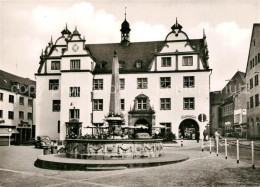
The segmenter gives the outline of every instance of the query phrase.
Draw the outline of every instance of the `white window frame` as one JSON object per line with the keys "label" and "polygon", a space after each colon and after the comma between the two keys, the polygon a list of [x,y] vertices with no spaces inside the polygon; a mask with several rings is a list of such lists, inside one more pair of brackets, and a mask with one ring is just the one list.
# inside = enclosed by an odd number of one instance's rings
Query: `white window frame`
{"label": "white window frame", "polygon": [[137,109],[140,110],[147,110],[147,99],[145,98],[146,99],[142,98],[138,98],[140,99],[137,99]]}
{"label": "white window frame", "polygon": [[96,111],[103,111],[103,99],[94,99],[93,102],[93,110]]}
{"label": "white window frame", "polygon": [[[160,87],[163,88],[171,88],[171,77],[160,77]],[[170,85],[167,85],[168,84]]]}
{"label": "white window frame", "polygon": [[60,61],[51,61],[51,70],[60,70]]}
{"label": "white window frame", "polygon": [[147,89],[148,87],[148,79],[146,78],[137,78],[137,89]]}
{"label": "white window frame", "polygon": [[183,66],[193,66],[193,56],[183,56]]}
{"label": "white window frame", "polygon": [[160,101],[160,110],[171,110],[171,98],[161,98]]}
{"label": "white window frame", "polygon": [[193,76],[184,76],[183,79],[183,87],[186,88],[194,88],[195,86],[195,77]]}
{"label": "white window frame", "polygon": [[80,59],[74,59],[70,61],[70,69],[73,70],[80,70]]}
{"label": "white window frame", "polygon": [[80,87],[70,87],[70,95],[68,96],[73,97],[80,97]]}
{"label": "white window frame", "polygon": [[93,84],[93,89],[96,90],[103,90],[103,79],[94,79]]}
{"label": "white window frame", "polygon": [[195,108],[195,98],[193,97],[187,97],[183,98],[183,109],[186,110],[194,110]]}
{"label": "white window frame", "polygon": [[171,57],[162,57],[161,60],[161,67],[171,67]]}
{"label": "white window frame", "polygon": [[[69,109],[69,118],[70,120],[74,119],[78,119],[76,120],[80,119],[80,110],[78,109]],[[75,116],[72,116],[72,112],[73,110],[73,115]]]}

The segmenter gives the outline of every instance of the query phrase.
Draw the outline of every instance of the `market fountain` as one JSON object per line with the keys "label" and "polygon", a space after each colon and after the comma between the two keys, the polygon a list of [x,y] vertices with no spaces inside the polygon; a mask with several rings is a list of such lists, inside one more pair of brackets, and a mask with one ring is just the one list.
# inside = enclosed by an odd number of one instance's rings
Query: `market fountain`
{"label": "market fountain", "polygon": [[109,114],[105,118],[105,120],[108,124],[108,134],[109,134],[107,138],[91,139],[87,138],[75,139],[65,139],[66,151],[66,158],[89,159],[99,160],[122,159],[128,159],[151,158],[160,157],[162,154],[162,148],[163,148],[161,139],[154,139],[150,138],[149,134],[144,133],[139,135],[136,140],[127,136],[123,136],[123,129],[122,129],[124,118],[121,112],[120,101],[120,93],[119,70],[119,65],[118,61],[117,52],[114,52],[113,62],[112,67],[112,75],[111,86],[110,99]]}

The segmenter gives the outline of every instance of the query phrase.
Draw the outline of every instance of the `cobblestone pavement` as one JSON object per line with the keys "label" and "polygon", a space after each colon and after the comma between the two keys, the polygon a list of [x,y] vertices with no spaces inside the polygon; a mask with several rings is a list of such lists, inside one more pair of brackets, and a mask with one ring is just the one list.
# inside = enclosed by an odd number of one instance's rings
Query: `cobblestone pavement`
{"label": "cobblestone pavement", "polygon": [[74,186],[135,186],[202,186],[260,186],[260,170],[257,166],[256,169],[252,169],[250,164],[242,161],[238,164],[237,164],[235,159],[230,158],[226,160],[223,155],[216,156],[215,154],[211,154],[207,151],[201,152],[201,145],[193,141],[185,142],[183,147],[176,145],[165,146],[165,152],[174,152],[188,155],[190,157],[188,161],[164,166],[145,168],[139,168],[116,171],[61,171],[41,169],[34,167],[34,162],[39,154],[42,154],[42,150],[29,146],[22,146],[0,147],[0,186]]}

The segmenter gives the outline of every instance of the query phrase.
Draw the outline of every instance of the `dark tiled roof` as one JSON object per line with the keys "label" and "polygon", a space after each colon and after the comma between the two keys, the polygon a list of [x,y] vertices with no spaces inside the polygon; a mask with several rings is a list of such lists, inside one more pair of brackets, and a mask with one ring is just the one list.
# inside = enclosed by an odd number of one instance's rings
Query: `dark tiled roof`
{"label": "dark tiled roof", "polygon": [[[91,55],[97,63],[94,73],[110,73],[111,71],[114,51],[117,51],[119,62],[122,61],[124,62],[124,68],[120,69],[120,72],[147,72],[150,68],[152,62],[154,58],[155,49],[158,52],[160,52],[167,41],[153,41],[151,42],[140,42],[130,43],[130,45],[126,47],[123,46],[119,43],[96,44],[87,44],[86,47],[90,52]],[[203,39],[195,39],[188,41],[195,50],[199,52],[203,52],[204,47],[204,43]],[[142,60],[142,68],[138,69],[135,65],[137,60]],[[99,63],[105,62],[107,68],[100,69]]]}
{"label": "dark tiled roof", "polygon": [[[20,77],[9,73],[4,71],[0,70],[0,89],[9,90],[7,91],[12,91],[12,86],[18,83],[20,86],[24,86],[29,88],[30,87],[34,88],[36,87],[36,82],[27,78]],[[35,97],[35,89],[34,89],[33,93],[30,94],[30,96]],[[29,95],[28,91],[20,94],[24,95]],[[31,91],[32,93],[32,90]]]}
{"label": "dark tiled roof", "polygon": [[[119,62],[122,61],[124,62],[124,68],[120,69],[120,72],[127,72],[131,71],[140,72],[144,72],[148,70],[151,63],[154,57],[155,48],[157,48],[157,51],[160,51],[165,43],[164,41],[158,41],[156,42],[144,42],[130,43],[130,45],[126,47],[124,47],[119,43],[97,44],[87,44],[86,46],[90,52],[96,62],[98,63],[95,69],[95,73],[104,73],[111,72],[113,57],[114,51],[117,51]],[[135,67],[135,63],[138,59],[142,61],[142,68],[139,69]],[[107,64],[105,69],[100,69],[100,67],[98,64],[103,61],[107,63]]]}

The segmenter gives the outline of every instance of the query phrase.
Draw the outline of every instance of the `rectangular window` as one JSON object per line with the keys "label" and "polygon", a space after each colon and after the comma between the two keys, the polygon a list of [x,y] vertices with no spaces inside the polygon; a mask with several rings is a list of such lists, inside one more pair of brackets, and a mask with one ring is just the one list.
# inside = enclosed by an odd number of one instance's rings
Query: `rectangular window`
{"label": "rectangular window", "polygon": [[32,120],[32,113],[28,112],[27,114],[27,118],[28,120]]}
{"label": "rectangular window", "polygon": [[0,110],[0,118],[3,118],[3,110]]}
{"label": "rectangular window", "polygon": [[125,88],[125,79],[120,79],[120,90],[124,90]]}
{"label": "rectangular window", "polygon": [[147,99],[138,99],[137,102],[138,106],[138,110],[146,110],[147,108]]}
{"label": "rectangular window", "polygon": [[19,111],[19,119],[22,119],[23,121],[24,117],[24,112],[23,111]]}
{"label": "rectangular window", "polygon": [[147,89],[147,78],[137,78],[137,89]]}
{"label": "rectangular window", "polygon": [[3,101],[3,93],[0,93],[0,101]]}
{"label": "rectangular window", "polygon": [[255,86],[258,86],[259,82],[258,75],[259,74],[255,75]]}
{"label": "rectangular window", "polygon": [[255,65],[257,65],[257,56],[255,56]]}
{"label": "rectangular window", "polygon": [[73,97],[80,97],[80,87],[70,87],[70,95],[68,96]]}
{"label": "rectangular window", "polygon": [[60,100],[53,100],[53,107],[52,108],[53,112],[59,112],[60,110]]}
{"label": "rectangular window", "polygon": [[253,87],[253,78],[251,78],[250,81],[250,89],[254,88]]}
{"label": "rectangular window", "polygon": [[70,109],[69,112],[70,116],[69,114],[70,120],[76,119],[77,121],[80,117],[80,110],[78,109]]}
{"label": "rectangular window", "polygon": [[183,84],[184,88],[194,88],[194,76],[187,76],[183,77]]}
{"label": "rectangular window", "polygon": [[9,103],[14,103],[14,96],[13,95],[9,95]]}
{"label": "rectangular window", "polygon": [[254,68],[255,63],[254,65],[254,57],[252,60],[252,65]]}
{"label": "rectangular window", "polygon": [[14,119],[14,112],[12,111],[8,111],[8,119]]}
{"label": "rectangular window", "polygon": [[58,90],[59,88],[59,80],[57,79],[50,79],[49,82],[49,90]]}
{"label": "rectangular window", "polygon": [[253,66],[252,65],[252,59],[250,62],[250,68],[251,70]]}
{"label": "rectangular window", "polygon": [[195,108],[195,103],[194,98],[184,98],[184,108],[183,106],[184,110],[194,110]]}
{"label": "rectangular window", "polygon": [[28,107],[32,107],[33,105],[33,100],[32,99],[28,99]]}
{"label": "rectangular window", "polygon": [[255,97],[255,105],[256,107],[259,106],[259,94],[256,94]]}
{"label": "rectangular window", "polygon": [[160,109],[163,110],[171,110],[171,99],[169,98],[161,98],[160,101],[160,107],[161,105]]}
{"label": "rectangular window", "polygon": [[51,70],[60,70],[60,61],[51,61]]}
{"label": "rectangular window", "polygon": [[24,105],[24,97],[21,97],[20,95],[19,100],[19,105]]}
{"label": "rectangular window", "polygon": [[253,108],[254,104],[253,97],[254,96],[250,97],[250,108]]}
{"label": "rectangular window", "polygon": [[58,120],[58,126],[57,133],[60,133],[60,120]]}
{"label": "rectangular window", "polygon": [[93,81],[94,86],[94,90],[103,90],[103,79],[94,79],[94,83]]}
{"label": "rectangular window", "polygon": [[162,77],[161,76],[160,81],[161,88],[171,88],[171,78],[169,77]]}
{"label": "rectangular window", "polygon": [[162,57],[162,62],[161,66],[164,67],[170,67],[171,65],[171,57]]}
{"label": "rectangular window", "polygon": [[258,53],[258,63],[260,63],[260,53]]}
{"label": "rectangular window", "polygon": [[121,99],[121,110],[124,111],[125,109],[125,99]]}
{"label": "rectangular window", "polygon": [[97,111],[102,111],[103,109],[103,99],[94,99],[94,110]]}
{"label": "rectangular window", "polygon": [[71,60],[70,63],[70,69],[73,70],[80,70],[80,60]]}
{"label": "rectangular window", "polygon": [[193,57],[191,56],[184,56],[183,59],[183,66],[193,66]]}

